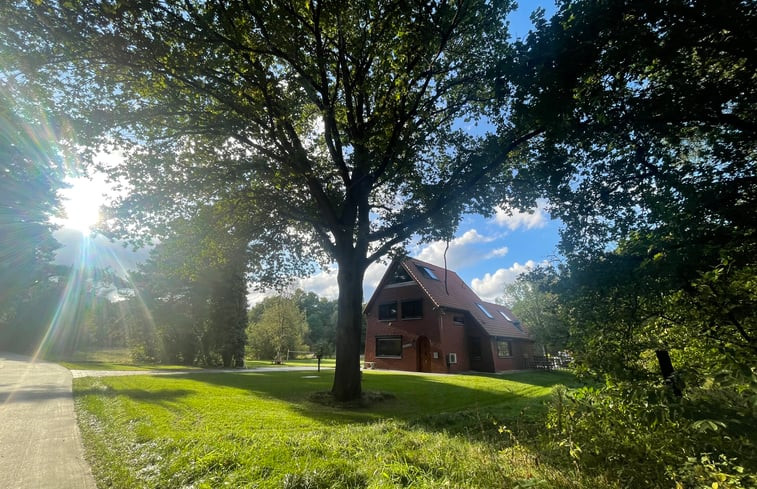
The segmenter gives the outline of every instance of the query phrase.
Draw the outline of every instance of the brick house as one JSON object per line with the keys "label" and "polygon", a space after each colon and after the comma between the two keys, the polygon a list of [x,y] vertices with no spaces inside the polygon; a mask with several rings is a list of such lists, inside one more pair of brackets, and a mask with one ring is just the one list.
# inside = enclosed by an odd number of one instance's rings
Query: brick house
{"label": "brick house", "polygon": [[526,330],[509,309],[500,305],[483,301],[455,272],[412,258],[401,258],[393,261],[364,309],[367,325],[365,349],[365,363],[371,367],[398,370],[432,372],[458,372],[471,370],[493,372],[526,368],[532,355],[533,341]]}

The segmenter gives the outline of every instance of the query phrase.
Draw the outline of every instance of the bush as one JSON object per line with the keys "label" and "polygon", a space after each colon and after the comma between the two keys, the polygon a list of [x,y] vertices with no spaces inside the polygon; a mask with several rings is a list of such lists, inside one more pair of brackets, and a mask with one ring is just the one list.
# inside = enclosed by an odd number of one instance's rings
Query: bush
{"label": "bush", "polygon": [[[607,382],[602,388],[586,387],[571,391],[561,386],[554,390],[548,415],[548,432],[543,442],[550,456],[580,472],[602,473],[628,487],[735,488],[756,487],[756,462],[754,401],[757,397],[757,381],[753,372],[749,378],[729,377],[732,382],[689,389],[682,398],[675,397],[665,385],[657,385]],[[735,393],[740,393],[742,401],[732,402]]]}

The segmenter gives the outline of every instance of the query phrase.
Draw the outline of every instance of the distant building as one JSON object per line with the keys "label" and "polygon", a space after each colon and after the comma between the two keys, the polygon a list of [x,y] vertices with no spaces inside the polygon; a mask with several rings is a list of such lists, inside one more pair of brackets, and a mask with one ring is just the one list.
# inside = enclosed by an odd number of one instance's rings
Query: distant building
{"label": "distant building", "polygon": [[455,272],[412,258],[404,258],[393,261],[364,310],[367,321],[365,363],[372,368],[427,372],[456,372],[473,370],[487,372],[493,372],[526,368],[531,365],[533,342],[525,328],[509,309],[503,306],[483,301]]}

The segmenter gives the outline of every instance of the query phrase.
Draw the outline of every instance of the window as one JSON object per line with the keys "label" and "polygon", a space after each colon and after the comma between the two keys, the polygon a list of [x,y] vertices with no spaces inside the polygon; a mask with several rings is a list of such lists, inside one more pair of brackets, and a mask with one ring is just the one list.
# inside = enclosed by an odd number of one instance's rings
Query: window
{"label": "window", "polygon": [[398,266],[397,270],[395,271],[394,276],[391,283],[403,283],[412,281],[412,279],[407,272],[402,266]]}
{"label": "window", "polygon": [[422,300],[414,300],[410,301],[406,301],[402,302],[401,307],[401,317],[404,319],[415,319],[423,317],[423,313]]}
{"label": "window", "polygon": [[506,358],[512,356],[511,347],[511,343],[503,339],[497,338],[497,353],[499,358]]}
{"label": "window", "polygon": [[493,319],[495,319],[494,318],[490,312],[481,304],[479,303],[475,303],[476,305],[488,318]]}
{"label": "window", "polygon": [[513,322],[513,320],[508,314],[501,310],[498,310],[499,314],[508,321]]}
{"label": "window", "polygon": [[397,302],[390,303],[384,304],[379,305],[379,311],[378,316],[379,320],[393,320],[397,319]]}
{"label": "window", "polygon": [[402,336],[384,336],[382,337],[376,337],[376,357],[402,358]]}
{"label": "window", "polygon": [[420,270],[424,277],[434,280],[439,280],[439,279],[433,271],[429,268],[424,266],[418,265],[415,266]]}

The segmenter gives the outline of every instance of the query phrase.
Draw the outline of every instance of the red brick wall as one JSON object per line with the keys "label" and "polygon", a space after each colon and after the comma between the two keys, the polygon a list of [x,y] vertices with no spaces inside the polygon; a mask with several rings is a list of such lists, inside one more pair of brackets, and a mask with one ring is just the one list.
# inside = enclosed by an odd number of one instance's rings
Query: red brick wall
{"label": "red brick wall", "polygon": [[[414,371],[418,371],[418,338],[424,336],[428,338],[431,346],[431,352],[437,352],[438,359],[431,358],[430,369],[435,372],[446,372],[446,367],[443,356],[440,350],[441,342],[438,311],[434,310],[433,305],[422,290],[416,283],[406,286],[384,288],[376,299],[371,309],[366,312],[366,328],[365,362],[375,362],[376,368]],[[402,335],[402,358],[379,358],[375,357],[376,345],[376,336],[385,336]],[[423,319],[401,319],[401,301],[421,299],[423,303]],[[378,320],[379,305],[397,301],[399,305],[397,319],[389,321]]]}
{"label": "red brick wall", "polygon": [[[429,367],[431,372],[459,372],[472,370],[469,355],[468,337],[473,336],[481,338],[483,361],[479,367],[484,371],[498,371],[524,368],[524,355],[531,354],[532,343],[520,340],[511,340],[512,357],[506,358],[497,358],[496,338],[487,339],[486,334],[465,315],[466,324],[454,323],[454,316],[460,315],[451,311],[442,312],[436,309],[419,286],[413,284],[405,286],[384,288],[374,302],[372,308],[366,312],[366,321],[367,325],[365,351],[365,362],[375,362],[375,368],[411,371],[419,370],[418,339],[425,336],[429,339],[431,356]],[[375,357],[377,336],[401,336],[403,345],[401,358],[379,358]],[[423,319],[402,319],[401,305],[403,301],[421,299],[423,303]],[[397,319],[389,321],[378,319],[379,305],[397,301],[398,305]],[[457,353],[457,364],[447,365],[447,357],[449,353]],[[435,352],[437,358],[433,358]]]}
{"label": "red brick wall", "polygon": [[513,370],[517,370],[526,368],[526,356],[533,356],[533,342],[515,339],[506,339],[510,342],[511,348],[511,357],[499,358],[498,354],[496,338],[491,338],[490,344],[495,371]]}
{"label": "red brick wall", "polygon": [[453,321],[454,314],[448,312],[442,315],[442,322],[441,324],[443,345],[440,348],[440,355],[446,360],[448,353],[456,353],[458,363],[449,365],[449,367],[445,366],[444,371],[455,372],[470,371],[470,365],[466,340],[466,326]]}

